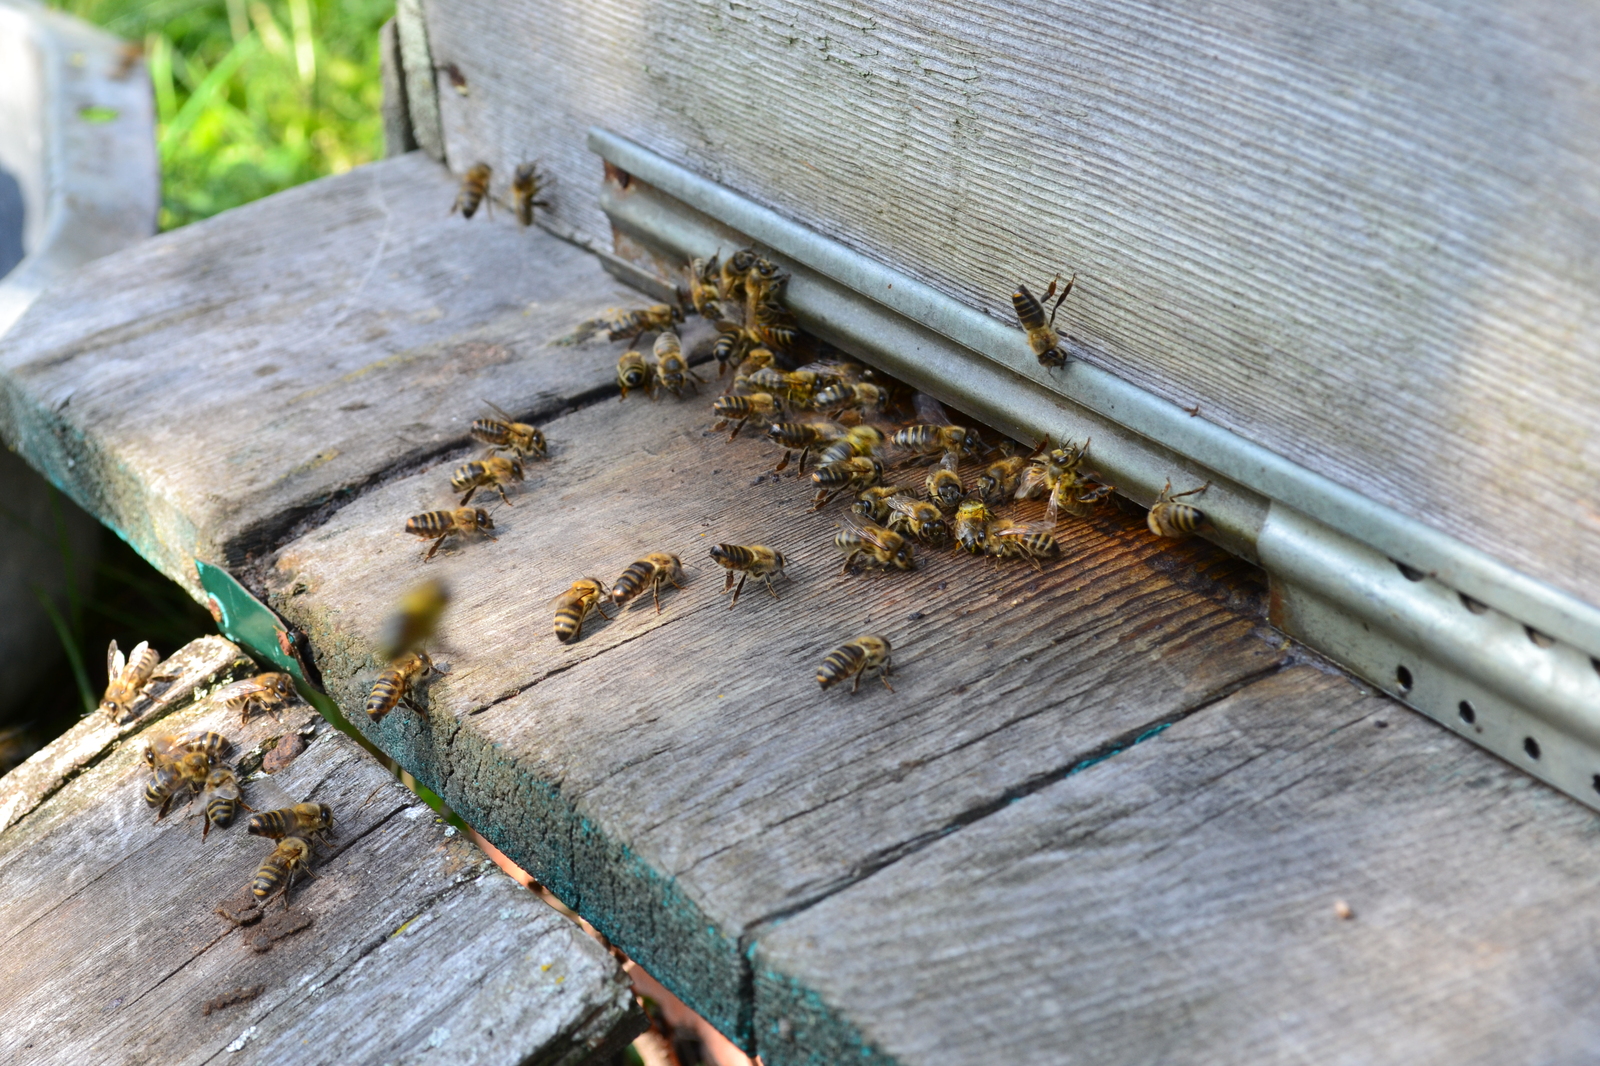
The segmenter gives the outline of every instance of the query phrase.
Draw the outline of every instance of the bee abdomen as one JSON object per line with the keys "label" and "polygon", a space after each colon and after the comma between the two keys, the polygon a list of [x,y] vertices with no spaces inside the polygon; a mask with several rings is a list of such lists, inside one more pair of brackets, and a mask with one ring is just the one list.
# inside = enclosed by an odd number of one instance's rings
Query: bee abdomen
{"label": "bee abdomen", "polygon": [[1047,323],[1043,308],[1027,289],[1025,285],[1019,285],[1012,297],[1013,305],[1019,320],[1025,329],[1032,330],[1041,328]]}
{"label": "bee abdomen", "polygon": [[380,721],[396,707],[404,693],[405,683],[396,670],[387,670],[375,681],[366,704],[366,710],[373,721]]}
{"label": "bee abdomen", "polygon": [[248,834],[276,839],[280,839],[288,834],[292,827],[291,822],[292,812],[287,810],[273,810],[252,815],[245,830]]}
{"label": "bee abdomen", "polygon": [[258,899],[263,899],[272,894],[283,882],[286,872],[280,863],[269,857],[258,869],[251,883],[251,892]]}
{"label": "bee abdomen", "polygon": [[486,477],[487,469],[483,461],[474,461],[466,464],[456,470],[451,477],[451,486],[458,491],[463,491],[476,485]]}
{"label": "bee abdomen", "polygon": [[1148,526],[1155,535],[1171,538],[1178,538],[1195,532],[1205,520],[1205,515],[1200,509],[1186,504],[1166,502],[1151,508],[1148,515]]}
{"label": "bee abdomen", "polygon": [[450,532],[454,529],[453,512],[440,510],[429,512],[411,517],[406,521],[405,530],[408,534],[432,536]]}
{"label": "bee abdomen", "polygon": [[858,645],[851,643],[836,647],[826,655],[817,672],[816,679],[819,685],[825,689],[851,676],[859,670],[866,654]]}
{"label": "bee abdomen", "polygon": [[554,624],[554,631],[557,639],[563,643],[570,643],[579,634],[584,617],[587,612],[584,606],[564,605],[556,610]]}
{"label": "bee abdomen", "polygon": [[235,799],[217,796],[211,799],[206,806],[205,814],[210,823],[221,828],[226,828],[230,826],[237,815],[240,803]]}
{"label": "bee abdomen", "polygon": [[711,556],[722,565],[737,568],[747,565],[754,561],[755,556],[748,548],[740,545],[718,544],[709,549]]}
{"label": "bee abdomen", "polygon": [[639,560],[630,565],[617,580],[611,592],[611,597],[616,604],[622,604],[635,597],[644,589],[655,573],[655,565],[646,560]]}
{"label": "bee abdomen", "polygon": [[487,444],[504,445],[509,438],[509,428],[504,422],[493,419],[478,419],[471,423],[470,434],[475,438]]}

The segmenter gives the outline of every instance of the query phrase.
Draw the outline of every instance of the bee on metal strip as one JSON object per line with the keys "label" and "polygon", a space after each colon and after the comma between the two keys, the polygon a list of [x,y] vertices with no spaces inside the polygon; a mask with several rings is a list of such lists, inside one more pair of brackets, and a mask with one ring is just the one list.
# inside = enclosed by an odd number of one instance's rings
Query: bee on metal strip
{"label": "bee on metal strip", "polygon": [[[1041,302],[1032,295],[1024,284],[1019,284],[1012,298],[1015,311],[1026,333],[1029,345],[1041,365],[1053,368],[1063,367],[1070,356],[1062,349],[1060,335],[1053,329],[1053,322],[1061,304],[1072,289],[1076,279],[1074,275],[1061,290],[1047,321]],[[1061,276],[1057,275],[1044,294],[1043,303],[1048,303],[1055,292]]]}
{"label": "bee on metal strip", "polygon": [[866,671],[875,669],[886,690],[894,691],[888,679],[891,671],[890,657],[891,645],[885,637],[870,634],[858,637],[830,651],[825,657],[817,672],[816,679],[820,687],[825,690],[847,678],[852,678],[852,693],[858,691],[860,679]]}
{"label": "bee on metal strip", "polygon": [[659,596],[662,584],[669,584],[675,588],[681,589],[678,579],[682,577],[682,565],[680,559],[674,554],[657,552],[649,554],[629,566],[613,585],[610,596],[615,606],[622,607],[648,588],[653,595],[657,615],[661,610]]}
{"label": "bee on metal strip", "polygon": [[459,190],[450,213],[455,214],[458,210],[466,220],[472,218],[481,203],[488,203],[487,211],[492,216],[492,201],[487,198],[492,172],[490,165],[480,162],[470,167],[463,176]]}
{"label": "bee on metal strip", "polygon": [[495,528],[492,518],[484,508],[461,507],[453,510],[441,510],[428,512],[408,518],[405,525],[405,532],[432,541],[432,545],[424,556],[424,561],[431,560],[446,538],[454,534],[465,535],[474,532],[491,540],[497,539],[490,531]]}
{"label": "bee on metal strip", "polygon": [[1162,537],[1181,539],[1194,533],[1206,519],[1204,512],[1193,506],[1174,502],[1180,498],[1205,492],[1210,486],[1210,481],[1199,488],[1176,494],[1171,493],[1171,484],[1169,479],[1162,492],[1148,513],[1147,524],[1152,533]]}
{"label": "bee on metal strip", "polygon": [[[710,549],[711,558],[728,571],[724,593],[733,588],[733,597],[728,609],[733,609],[748,577],[753,576],[764,582],[770,594],[775,600],[779,598],[771,583],[774,576],[786,576],[787,561],[782,552],[764,545],[744,545],[719,544]],[[737,587],[734,587],[734,571],[742,571]]]}

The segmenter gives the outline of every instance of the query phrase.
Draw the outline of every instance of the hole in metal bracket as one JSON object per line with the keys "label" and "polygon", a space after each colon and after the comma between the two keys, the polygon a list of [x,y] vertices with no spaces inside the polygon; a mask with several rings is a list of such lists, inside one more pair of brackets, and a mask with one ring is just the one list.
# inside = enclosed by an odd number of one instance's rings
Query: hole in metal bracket
{"label": "hole in metal bracket", "polygon": [[1555,639],[1528,626],[1524,626],[1525,630],[1530,640],[1536,645],[1542,648],[1548,648],[1553,647],[1556,643]]}
{"label": "hole in metal bracket", "polygon": [[1540,744],[1532,737],[1525,737],[1523,744],[1523,748],[1525,752],[1530,758],[1539,759],[1541,754]]}
{"label": "hole in metal bracket", "polygon": [[1476,714],[1472,705],[1469,701],[1463,700],[1458,703],[1458,713],[1463,722],[1470,724],[1475,723]]}
{"label": "hole in metal bracket", "polygon": [[1459,597],[1463,606],[1473,614],[1481,615],[1487,613],[1489,609],[1487,605],[1463,593],[1459,593]]}
{"label": "hole in metal bracket", "polygon": [[1426,574],[1422,571],[1408,565],[1397,560],[1393,560],[1403,576],[1407,579],[1414,582],[1419,582],[1423,580]]}
{"label": "hole in metal bracket", "polygon": [[1414,682],[1413,676],[1408,668],[1403,665],[1399,665],[1396,670],[1395,677],[1398,689],[1403,694],[1407,693],[1412,689]]}

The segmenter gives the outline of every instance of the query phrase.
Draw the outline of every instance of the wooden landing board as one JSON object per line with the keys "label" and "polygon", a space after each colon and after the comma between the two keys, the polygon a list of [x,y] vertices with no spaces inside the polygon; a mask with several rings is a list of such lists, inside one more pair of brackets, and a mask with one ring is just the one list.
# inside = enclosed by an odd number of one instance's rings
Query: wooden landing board
{"label": "wooden landing board", "polygon": [[[1592,937],[1600,896],[1600,817],[1386,699],[1367,696],[1344,678],[1299,666],[1256,683],[1123,754],[1054,784],[813,907],[759,938],[756,961],[756,1025],[764,1061],[769,1064],[992,1062],[1023,1064],[1181,1062],[1479,1064],[1589,1061],[1600,1035],[1600,1015],[1589,992],[1600,978]],[[1348,921],[1335,916],[1340,899],[1354,912]]]}
{"label": "wooden landing board", "polygon": [[9,445],[170,575],[199,594],[192,559],[233,566],[274,545],[297,520],[394,471],[462,444],[486,397],[519,416],[546,417],[614,379],[614,355],[598,349],[546,348],[546,341],[606,307],[652,302],[606,275],[594,257],[537,229],[522,231],[507,215],[451,216],[455,180],[428,158],[415,153],[304,186],[167,234],[89,264],[40,300],[0,346],[0,432]]}
{"label": "wooden landing board", "polygon": [[[803,908],[994,808],[1278,667],[1284,653],[1261,619],[1256,572],[1205,543],[1158,543],[1132,514],[1061,526],[1065,558],[1039,574],[1026,565],[925,551],[918,571],[841,575],[832,539],[844,501],[811,514],[811,481],[769,475],[780,453],[771,443],[710,431],[709,396],[682,402],[601,401],[547,425],[562,445],[496,515],[498,542],[468,542],[424,565],[417,541],[398,532],[406,515],[447,502],[447,463],[373,490],[279,553],[266,578],[271,604],[310,635],[327,689],[367,735],[724,1032],[748,1042],[747,941],[763,923]],[[435,652],[450,668],[431,688],[431,718],[398,711],[373,727],[361,710],[379,665],[372,655],[376,630],[400,592],[426,574],[446,579],[455,598]],[[575,645],[555,640],[549,599],[586,573],[611,583],[632,560],[655,549],[677,552],[691,568],[683,590],[667,590],[660,616],[644,601],[613,622],[592,619]],[[875,629],[895,643],[895,693],[870,680],[858,694],[819,691],[813,675],[829,647]],[[708,547],[720,541],[772,543],[792,559],[778,602],[751,585],[732,611]]]}
{"label": "wooden landing board", "polygon": [[[260,715],[244,726],[214,699],[203,699],[118,742],[108,741],[49,797],[0,836],[0,1060],[35,1063],[133,1062],[328,1063],[530,1062],[576,1066],[597,1049],[618,1046],[639,1030],[640,1018],[625,977],[610,956],[576,926],[502,873],[363,751],[302,704],[287,710],[281,723]],[[295,888],[288,911],[274,904],[260,922],[236,928],[213,909],[242,890],[273,843],[244,833],[245,817],[202,843],[199,820],[186,820],[182,808],[159,823],[144,801],[143,743],[151,734],[204,728],[223,732],[241,753],[272,737],[310,736],[304,752],[276,772],[245,783],[245,800],[262,811],[312,799],[335,809],[335,835],[316,860],[317,878]],[[259,986],[254,999],[206,1014],[202,1004],[236,988]],[[285,917],[308,916],[312,924],[258,950],[265,930],[285,931]],[[35,760],[96,733],[93,721],[78,726]],[[200,651],[214,663],[219,638],[207,638]],[[226,665],[240,656],[227,645]]]}

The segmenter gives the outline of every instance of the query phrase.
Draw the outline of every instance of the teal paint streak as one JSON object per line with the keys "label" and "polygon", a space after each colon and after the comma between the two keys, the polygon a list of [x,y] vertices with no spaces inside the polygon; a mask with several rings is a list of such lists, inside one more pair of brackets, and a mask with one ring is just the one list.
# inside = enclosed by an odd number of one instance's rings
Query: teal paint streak
{"label": "teal paint streak", "polygon": [[848,1060],[872,1066],[899,1066],[898,1061],[867,1041],[857,1028],[833,1009],[818,993],[783,973],[756,966],[754,1033],[764,1066],[831,1066]]}

